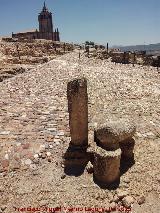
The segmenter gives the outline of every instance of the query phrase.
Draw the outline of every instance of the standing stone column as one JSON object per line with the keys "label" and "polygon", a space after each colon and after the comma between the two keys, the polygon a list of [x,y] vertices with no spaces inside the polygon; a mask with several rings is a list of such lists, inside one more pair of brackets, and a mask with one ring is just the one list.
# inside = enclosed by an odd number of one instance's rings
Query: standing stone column
{"label": "standing stone column", "polygon": [[87,80],[84,78],[80,78],[82,79],[75,79],[69,82],[67,86],[68,109],[69,113],[69,122],[71,138],[71,145],[79,147],[87,147],[88,145],[88,104],[87,85]]}
{"label": "standing stone column", "polygon": [[107,42],[107,55],[109,52],[109,44]]}

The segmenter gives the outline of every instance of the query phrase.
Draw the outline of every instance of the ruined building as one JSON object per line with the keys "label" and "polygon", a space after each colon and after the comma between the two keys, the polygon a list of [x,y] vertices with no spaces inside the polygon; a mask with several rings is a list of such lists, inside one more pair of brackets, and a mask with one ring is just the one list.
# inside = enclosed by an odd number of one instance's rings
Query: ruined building
{"label": "ruined building", "polygon": [[37,29],[33,31],[29,32],[23,32],[15,33],[17,34],[12,33],[12,38],[18,38],[35,39],[43,39],[56,41],[60,41],[60,38],[58,28],[54,30],[53,28],[52,13],[48,11],[47,7],[46,6],[45,1],[44,4],[43,8],[41,12],[38,16],[39,26],[39,32]]}

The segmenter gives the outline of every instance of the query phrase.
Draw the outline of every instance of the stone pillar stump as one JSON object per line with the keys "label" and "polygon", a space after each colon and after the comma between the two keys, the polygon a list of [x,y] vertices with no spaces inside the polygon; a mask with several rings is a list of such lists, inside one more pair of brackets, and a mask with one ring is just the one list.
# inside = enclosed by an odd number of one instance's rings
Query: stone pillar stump
{"label": "stone pillar stump", "polygon": [[121,151],[122,150],[118,149],[114,151],[107,151],[101,148],[102,147],[97,147],[94,154],[94,176],[96,180],[104,184],[111,184],[118,180],[119,180],[120,174],[120,167]]}
{"label": "stone pillar stump", "polygon": [[82,79],[75,79],[69,82],[67,86],[68,109],[69,113],[69,122],[71,138],[71,145],[81,147],[87,147],[88,145],[88,104],[87,85],[87,80],[84,78],[80,78]]}

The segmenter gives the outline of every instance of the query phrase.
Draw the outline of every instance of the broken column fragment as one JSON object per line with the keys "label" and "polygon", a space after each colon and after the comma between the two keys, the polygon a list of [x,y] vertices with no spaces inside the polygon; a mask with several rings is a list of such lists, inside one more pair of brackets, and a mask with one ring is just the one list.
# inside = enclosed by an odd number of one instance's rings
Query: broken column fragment
{"label": "broken column fragment", "polygon": [[80,78],[82,79],[73,79],[75,80],[69,82],[67,86],[68,109],[69,113],[69,122],[71,138],[71,145],[81,147],[87,147],[88,145],[88,104],[87,85],[87,80],[84,78]]}
{"label": "broken column fragment", "polygon": [[127,139],[132,138],[136,130],[136,128],[134,124],[130,121],[124,119],[120,119],[117,121],[107,121],[107,123],[100,125],[95,129],[94,133],[95,139],[94,139],[98,146],[99,146],[107,150],[115,150],[119,148],[121,140],[122,141],[127,141]]}
{"label": "broken column fragment", "polygon": [[94,164],[93,162],[94,170],[94,176],[96,180],[102,183],[107,184],[111,184],[119,180],[120,174],[120,167],[121,151],[122,150],[118,149],[114,151],[107,151],[100,147],[97,147],[94,154]]}
{"label": "broken column fragment", "polygon": [[136,130],[136,128],[134,124],[127,120],[121,119],[117,121],[108,121],[107,123],[99,125],[94,131],[94,139],[98,147],[96,149],[95,147],[94,158],[94,175],[97,180],[103,183],[107,184],[111,184],[118,180],[120,176],[120,168],[121,154],[122,152],[124,158],[128,159],[133,157],[134,141],[132,138]]}

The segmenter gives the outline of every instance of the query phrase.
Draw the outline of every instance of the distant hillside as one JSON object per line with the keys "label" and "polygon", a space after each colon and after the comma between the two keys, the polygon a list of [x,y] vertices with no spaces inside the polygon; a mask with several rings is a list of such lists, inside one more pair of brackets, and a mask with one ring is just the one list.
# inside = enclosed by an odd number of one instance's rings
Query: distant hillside
{"label": "distant hillside", "polygon": [[147,51],[148,54],[153,54],[158,55],[156,54],[160,55],[160,43],[155,44],[143,45],[127,46],[116,46],[117,49],[117,47],[122,51],[145,51],[143,50]]}

